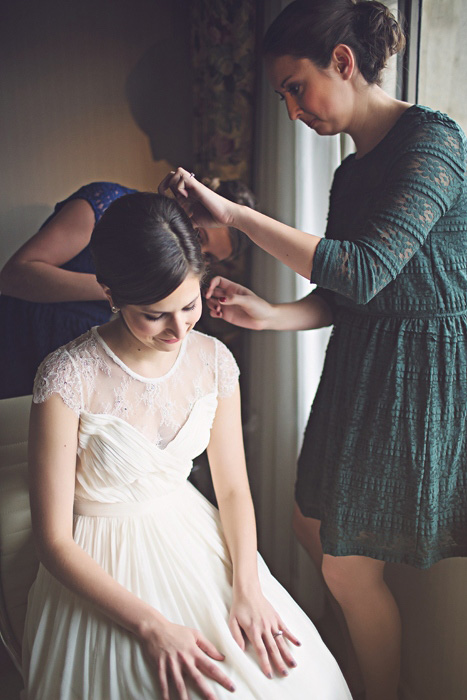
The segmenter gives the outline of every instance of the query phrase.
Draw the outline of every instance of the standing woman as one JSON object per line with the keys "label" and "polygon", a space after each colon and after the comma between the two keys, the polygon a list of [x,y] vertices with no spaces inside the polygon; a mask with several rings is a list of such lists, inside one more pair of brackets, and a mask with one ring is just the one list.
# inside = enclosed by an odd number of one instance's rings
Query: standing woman
{"label": "standing woman", "polygon": [[356,145],[356,153],[348,157],[335,172],[325,239],[313,236],[217,198],[181,168],[167,176],[160,189],[171,188],[195,220],[236,226],[265,250],[319,286],[312,294],[292,304],[272,305],[222,278],[214,279],[208,292],[212,313],[249,328],[302,329],[334,324],[321,381],[312,409],[299,461],[296,498],[301,513],[299,525],[309,538],[308,550],[323,551],[321,572],[343,611],[365,684],[367,700],[396,700],[400,661],[400,621],[397,606],[383,579],[385,562],[401,562],[424,569],[442,558],[467,555],[467,464],[465,417],[467,406],[467,232],[466,141],[460,127],[446,115],[392,98],[379,88],[381,72],[389,56],[402,48],[405,40],[395,19],[381,2],[345,0],[297,0],[286,7],[266,32],[264,49],[269,77],[292,119],[299,119],[320,134],[349,133]]}

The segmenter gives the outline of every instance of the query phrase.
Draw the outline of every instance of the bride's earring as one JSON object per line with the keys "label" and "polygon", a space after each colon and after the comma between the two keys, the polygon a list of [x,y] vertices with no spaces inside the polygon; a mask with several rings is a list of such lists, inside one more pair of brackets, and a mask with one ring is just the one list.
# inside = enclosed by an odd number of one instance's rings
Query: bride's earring
{"label": "bride's earring", "polygon": [[118,313],[120,310],[119,308],[114,305],[111,305],[111,312],[114,314]]}

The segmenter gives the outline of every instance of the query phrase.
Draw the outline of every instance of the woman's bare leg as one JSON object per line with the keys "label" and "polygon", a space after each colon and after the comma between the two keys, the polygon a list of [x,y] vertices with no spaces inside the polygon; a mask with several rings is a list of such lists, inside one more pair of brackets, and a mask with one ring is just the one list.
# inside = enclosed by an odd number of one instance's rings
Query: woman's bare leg
{"label": "woman's bare leg", "polygon": [[323,554],[319,532],[321,524],[319,520],[303,516],[297,504],[295,504],[293,516],[293,526],[294,532],[299,542],[306,551],[315,565],[322,578],[326,596],[325,600],[327,609],[342,643],[333,652],[340,666],[352,693],[356,698],[363,689],[363,682],[356,655],[350,637],[345,618],[339,605],[331,593],[322,575]]}
{"label": "woman's bare leg", "polygon": [[323,558],[323,576],[330,590],[342,609],[363,677],[366,693],[366,700],[396,700],[400,669],[401,624],[397,605],[383,578],[385,562],[361,556],[347,556],[335,557],[325,554]]}

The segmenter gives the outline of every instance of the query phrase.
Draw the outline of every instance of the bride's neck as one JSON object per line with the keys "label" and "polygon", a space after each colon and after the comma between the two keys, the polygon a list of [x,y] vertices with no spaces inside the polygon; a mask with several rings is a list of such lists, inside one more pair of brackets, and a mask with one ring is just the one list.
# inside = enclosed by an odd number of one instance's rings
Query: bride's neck
{"label": "bride's neck", "polygon": [[126,324],[122,315],[100,327],[99,332],[101,336],[115,355],[128,367],[136,373],[147,378],[156,378],[165,374],[172,368],[178,356],[179,352],[164,352],[153,347],[149,347],[136,338]]}

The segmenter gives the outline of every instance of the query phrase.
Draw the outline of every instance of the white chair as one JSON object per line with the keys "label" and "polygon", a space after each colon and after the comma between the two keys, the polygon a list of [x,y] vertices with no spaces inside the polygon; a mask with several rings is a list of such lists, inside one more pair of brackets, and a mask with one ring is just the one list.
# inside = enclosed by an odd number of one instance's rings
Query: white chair
{"label": "white chair", "polygon": [[21,643],[27,603],[27,594],[36,575],[38,565],[38,559],[34,548],[32,536],[27,477],[27,441],[31,395],[17,398],[0,400],[0,636],[16,667],[21,671]]}

